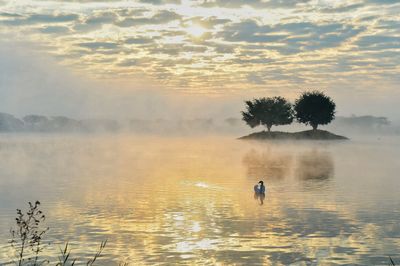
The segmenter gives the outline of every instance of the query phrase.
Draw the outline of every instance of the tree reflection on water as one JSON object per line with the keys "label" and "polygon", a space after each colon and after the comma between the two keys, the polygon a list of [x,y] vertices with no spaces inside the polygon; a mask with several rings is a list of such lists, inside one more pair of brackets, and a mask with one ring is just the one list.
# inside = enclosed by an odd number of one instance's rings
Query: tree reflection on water
{"label": "tree reflection on water", "polygon": [[327,180],[333,177],[334,173],[334,163],[331,155],[327,152],[319,151],[315,149],[314,150],[303,153],[298,156],[296,173],[300,180],[307,180],[322,181]]}
{"label": "tree reflection on water", "polygon": [[246,165],[247,169],[247,176],[251,178],[268,180],[279,180],[285,178],[288,174],[292,164],[292,157],[290,154],[281,152],[279,153],[273,153],[273,151],[269,149],[264,152],[260,152],[252,149],[245,155],[242,161]]}
{"label": "tree reflection on water", "polygon": [[313,188],[324,186],[334,177],[334,162],[330,153],[316,148],[296,153],[292,152],[289,150],[275,150],[269,146],[266,150],[260,150],[252,149],[245,154],[242,161],[246,168],[246,172],[247,177],[255,182],[262,180],[269,182],[282,181],[286,178],[292,176],[301,181],[306,187]]}

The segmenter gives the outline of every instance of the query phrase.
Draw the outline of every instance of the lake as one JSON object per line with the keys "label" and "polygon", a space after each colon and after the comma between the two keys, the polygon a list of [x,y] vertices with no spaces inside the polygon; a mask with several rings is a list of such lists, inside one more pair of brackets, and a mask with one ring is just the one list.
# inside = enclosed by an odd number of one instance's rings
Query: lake
{"label": "lake", "polygon": [[[26,210],[28,201],[40,200],[42,209],[47,217],[45,223],[50,229],[44,239],[52,244],[45,247],[44,255],[52,261],[56,261],[60,249],[67,241],[72,249],[71,256],[87,260],[96,251],[102,240],[109,240],[97,264],[112,265],[128,262],[134,265],[155,265],[170,264],[193,265],[345,265],[388,265],[390,256],[400,265],[400,137],[371,137],[339,142],[249,142],[236,140],[233,136],[177,137],[152,137],[121,135],[78,136],[36,135],[0,135],[0,262],[5,263],[11,261],[12,253],[7,242],[10,238],[10,229],[14,224],[17,207]],[[267,190],[264,201],[254,198],[253,187],[259,180],[264,180]]]}

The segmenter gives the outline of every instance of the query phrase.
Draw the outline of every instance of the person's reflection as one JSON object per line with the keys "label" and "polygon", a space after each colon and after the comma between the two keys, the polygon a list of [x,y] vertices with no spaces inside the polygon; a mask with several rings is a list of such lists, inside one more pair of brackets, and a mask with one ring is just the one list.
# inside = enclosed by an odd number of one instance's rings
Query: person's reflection
{"label": "person's reflection", "polygon": [[265,197],[265,193],[266,189],[263,181],[259,181],[259,183],[258,184],[254,186],[254,199],[258,200],[260,201],[260,205],[263,205]]}

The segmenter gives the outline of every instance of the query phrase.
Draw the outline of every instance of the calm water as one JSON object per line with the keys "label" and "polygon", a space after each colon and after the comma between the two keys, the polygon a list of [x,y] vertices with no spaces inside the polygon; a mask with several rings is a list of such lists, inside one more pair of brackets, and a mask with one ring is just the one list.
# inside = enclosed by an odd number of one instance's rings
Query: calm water
{"label": "calm water", "polygon": [[[179,138],[152,138],[125,136],[82,137],[74,136],[11,136],[1,135],[0,143],[0,262],[9,262],[11,253],[7,243],[10,227],[14,224],[15,208],[26,208],[27,202],[39,199],[48,218],[45,223],[51,228],[46,237],[53,244],[45,249],[48,257],[56,258],[60,246],[69,241],[74,257],[86,258],[94,252],[101,241],[108,238],[108,244],[99,263],[105,265],[116,265],[121,262],[130,262],[134,265],[178,264],[191,265],[205,264],[240,265],[262,264],[267,265],[333,265],[338,264],[387,265],[389,255],[400,264],[400,139],[387,138],[331,143],[324,142],[280,143],[254,143],[235,140],[229,137]],[[253,196],[253,185],[261,179],[265,181],[268,190],[263,205]]]}

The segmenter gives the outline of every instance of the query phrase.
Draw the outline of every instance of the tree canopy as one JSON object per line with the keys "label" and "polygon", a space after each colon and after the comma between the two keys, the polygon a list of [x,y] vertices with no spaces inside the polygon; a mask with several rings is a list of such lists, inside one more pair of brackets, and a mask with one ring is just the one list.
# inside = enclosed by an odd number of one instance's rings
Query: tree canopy
{"label": "tree canopy", "polygon": [[326,96],[323,92],[317,91],[303,93],[295,102],[294,108],[297,121],[313,127],[313,131],[317,129],[318,125],[324,125],[330,123],[335,117],[335,110],[336,106],[332,99],[328,96]]}
{"label": "tree canopy", "polygon": [[292,106],[285,98],[277,96],[279,97],[272,97],[256,99],[249,101],[245,101],[246,107],[246,111],[242,111],[242,118],[249,126],[253,128],[257,126],[262,125],[266,126],[269,132],[273,125],[281,125],[290,124],[293,120],[293,113]]}

